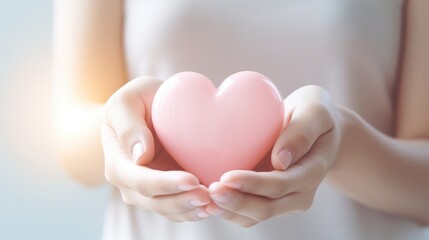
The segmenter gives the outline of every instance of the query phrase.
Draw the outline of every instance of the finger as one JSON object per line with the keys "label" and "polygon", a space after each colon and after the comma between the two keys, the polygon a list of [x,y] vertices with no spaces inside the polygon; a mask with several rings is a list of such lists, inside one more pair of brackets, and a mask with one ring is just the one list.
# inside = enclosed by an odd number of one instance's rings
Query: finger
{"label": "finger", "polygon": [[240,170],[236,170],[225,173],[221,178],[220,182],[229,188],[237,190],[241,192],[266,197],[271,199],[275,199],[280,198],[287,194],[297,190],[299,187],[299,185],[293,185],[291,180],[293,176],[294,172],[290,174],[289,172],[279,171],[275,170],[270,172],[259,172]]}
{"label": "finger", "polygon": [[199,186],[199,182],[197,178],[191,174],[183,171],[165,171],[155,170],[147,167],[134,164],[127,153],[119,143],[117,138],[114,135],[114,131],[108,126],[103,124],[102,129],[102,139],[105,158],[105,173],[107,181],[117,186],[126,186],[126,187],[134,190],[147,197],[151,197],[155,196],[173,194],[181,192],[188,191],[195,189]]}
{"label": "finger", "polygon": [[313,189],[314,190],[304,192],[294,193],[286,196],[280,199],[276,199],[276,203],[275,216],[279,216],[290,213],[301,212],[306,211],[311,208],[314,198],[315,192],[317,192]]}
{"label": "finger", "polygon": [[307,191],[319,185],[325,174],[326,168],[327,168],[320,156],[315,153],[311,153],[292,166],[286,171],[280,171],[276,170],[268,172],[259,172],[240,170],[236,170],[225,173],[221,178],[220,182],[229,188],[245,193],[262,196],[272,199],[278,199],[286,195],[299,191]]}
{"label": "finger", "polygon": [[[228,211],[256,220],[257,222],[261,222],[270,218],[292,212],[298,212],[307,210],[311,207],[314,197],[315,190],[313,189],[309,191],[289,194],[279,199],[273,200],[249,194],[241,193],[237,191],[225,189],[222,189],[222,186],[216,186],[212,184],[214,187],[210,186],[210,194],[216,205]],[[220,183],[215,185],[221,185]],[[220,196],[216,196],[217,193]]]}
{"label": "finger", "polygon": [[206,208],[206,211],[212,215],[218,216],[223,219],[228,221],[239,225],[245,227],[250,227],[258,223],[259,222],[251,218],[223,209],[217,206],[216,204],[212,203],[213,204],[209,204]]}
{"label": "finger", "polygon": [[125,162],[117,165],[115,174],[113,175],[118,179],[115,181],[120,181],[128,187],[137,191],[146,197],[150,197],[166,195],[175,194],[192,190],[198,187],[199,183],[195,176],[189,173],[182,171],[165,171],[155,170],[142,166],[135,165],[130,162]]}
{"label": "finger", "polygon": [[[173,221],[179,222],[188,221],[197,221],[206,218],[211,215],[205,211],[204,207],[194,207],[184,208],[179,212],[180,205],[178,208],[173,208],[174,203],[178,201],[173,199],[179,196],[171,196],[169,200],[165,199],[163,202],[156,203],[153,198],[148,198],[131,189],[123,188],[120,190],[123,201],[127,204],[136,206],[147,210],[151,210],[156,212],[159,214],[164,216]],[[168,204],[163,206],[169,206],[169,209],[162,208],[163,204]],[[172,208],[175,211],[171,211]]]}
{"label": "finger", "polygon": [[147,77],[140,77],[129,82],[116,92],[111,97],[106,104],[105,111],[105,115],[106,123],[115,131],[120,143],[124,148],[126,152],[130,154],[135,162],[142,165],[149,163],[153,158],[155,149],[153,136],[149,128],[151,127],[151,108],[154,95],[162,82],[156,79]]}
{"label": "finger", "polygon": [[173,214],[167,215],[163,215],[166,217],[170,220],[172,221],[179,222],[183,222],[198,221],[202,220],[211,216],[203,207],[201,207],[182,213]]}
{"label": "finger", "polygon": [[259,196],[243,193],[228,188],[219,182],[215,182],[210,185],[209,189],[209,193],[211,198],[214,202],[217,205],[221,208],[235,213],[255,220],[259,222],[263,221],[273,216],[274,212],[274,206],[275,200],[273,200]]}
{"label": "finger", "polygon": [[194,209],[208,205],[211,201],[211,200],[208,194],[208,189],[201,185],[196,189],[181,193],[169,195],[157,196],[150,199],[148,204],[151,209],[163,215],[184,213]]}
{"label": "finger", "polygon": [[122,197],[125,203],[138,206],[146,209],[154,211],[162,215],[167,215],[183,213],[201,207],[208,205],[210,202],[210,198],[207,191],[205,187],[202,186],[194,190],[186,192],[174,194],[154,197],[147,197],[142,195],[138,192],[132,189],[124,187],[120,189]]}
{"label": "finger", "polygon": [[274,145],[271,156],[273,167],[278,170],[285,170],[308,152],[308,151],[319,137],[333,128],[334,122],[326,106],[322,102],[310,101],[311,102],[302,103],[293,109],[290,121],[287,126],[282,132]]}

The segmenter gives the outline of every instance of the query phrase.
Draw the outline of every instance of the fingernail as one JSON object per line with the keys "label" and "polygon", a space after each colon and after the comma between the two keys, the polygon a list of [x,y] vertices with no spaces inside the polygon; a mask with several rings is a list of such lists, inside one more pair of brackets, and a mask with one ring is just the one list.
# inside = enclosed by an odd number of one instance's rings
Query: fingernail
{"label": "fingernail", "polygon": [[229,202],[229,197],[225,194],[215,194],[211,196],[213,200],[214,199],[216,202],[221,203],[225,203]]}
{"label": "fingernail", "polygon": [[135,163],[136,163],[138,159],[142,156],[146,149],[145,148],[143,144],[144,143],[138,142],[132,147],[132,158]]}
{"label": "fingernail", "polygon": [[278,162],[281,166],[283,170],[286,170],[292,162],[292,155],[290,151],[283,149],[277,155],[277,160]]}
{"label": "fingernail", "polygon": [[189,185],[183,184],[185,185],[178,185],[177,188],[179,191],[189,191],[194,189],[198,187],[198,186],[193,185]]}
{"label": "fingernail", "polygon": [[203,202],[197,199],[193,199],[195,200],[191,200],[190,203],[192,206],[200,207],[208,204],[210,202]]}
{"label": "fingernail", "polygon": [[219,216],[224,214],[226,211],[224,209],[220,208],[216,208],[214,209],[209,209],[209,213],[213,215]]}
{"label": "fingernail", "polygon": [[228,188],[237,189],[237,190],[242,188],[243,187],[242,184],[235,182],[227,182],[223,184],[226,185]]}
{"label": "fingernail", "polygon": [[196,216],[197,214],[197,217],[201,219],[206,218],[210,216],[210,214],[202,210],[198,210]]}

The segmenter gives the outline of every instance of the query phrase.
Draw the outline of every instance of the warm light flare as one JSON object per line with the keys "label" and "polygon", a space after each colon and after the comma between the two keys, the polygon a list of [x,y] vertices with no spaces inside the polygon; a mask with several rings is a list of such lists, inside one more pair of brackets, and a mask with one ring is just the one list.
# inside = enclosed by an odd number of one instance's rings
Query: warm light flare
{"label": "warm light flare", "polygon": [[102,116],[102,105],[98,104],[64,104],[61,106],[56,106],[54,113],[54,129],[55,135],[63,141],[72,140],[82,134],[96,130],[100,127],[100,124]]}
{"label": "warm light flare", "polygon": [[90,185],[96,185],[101,183],[103,179],[103,164],[103,153],[101,145],[100,131],[103,114],[103,106],[100,104],[80,103],[82,104],[63,104],[59,105],[54,112],[54,120],[55,156],[62,164],[68,174],[77,180]]}

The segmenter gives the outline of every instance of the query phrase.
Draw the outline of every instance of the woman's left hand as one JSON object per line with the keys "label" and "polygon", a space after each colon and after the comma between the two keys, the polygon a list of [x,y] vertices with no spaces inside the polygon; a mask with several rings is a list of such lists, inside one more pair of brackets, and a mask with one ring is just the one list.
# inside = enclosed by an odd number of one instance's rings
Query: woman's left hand
{"label": "woman's left hand", "polygon": [[262,172],[238,170],[225,173],[220,180],[209,187],[210,196],[213,201],[206,209],[210,214],[217,215],[226,220],[245,227],[249,227],[270,218],[292,212],[305,211],[311,207],[317,188],[333,165],[341,142],[342,130],[341,122],[337,113],[337,109],[330,96],[324,89],[316,86],[306,86],[297,90],[285,99],[285,121],[283,130],[274,145],[271,156],[271,163],[274,170],[267,172]]}

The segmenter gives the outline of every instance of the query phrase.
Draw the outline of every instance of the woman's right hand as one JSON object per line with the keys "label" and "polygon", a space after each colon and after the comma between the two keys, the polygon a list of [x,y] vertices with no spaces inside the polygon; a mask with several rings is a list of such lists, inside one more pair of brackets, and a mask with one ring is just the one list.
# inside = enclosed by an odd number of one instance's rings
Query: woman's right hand
{"label": "woman's right hand", "polygon": [[105,116],[102,126],[101,132],[105,161],[105,176],[108,182],[117,187],[120,191],[124,202],[133,205],[154,211],[174,221],[197,221],[210,216],[203,207],[210,203],[210,199],[207,188],[201,185],[195,176],[182,170],[179,166],[165,150],[156,137],[151,120],[151,109],[154,96],[162,81],[148,77],[140,77],[129,82],[112,95],[105,105]]}

